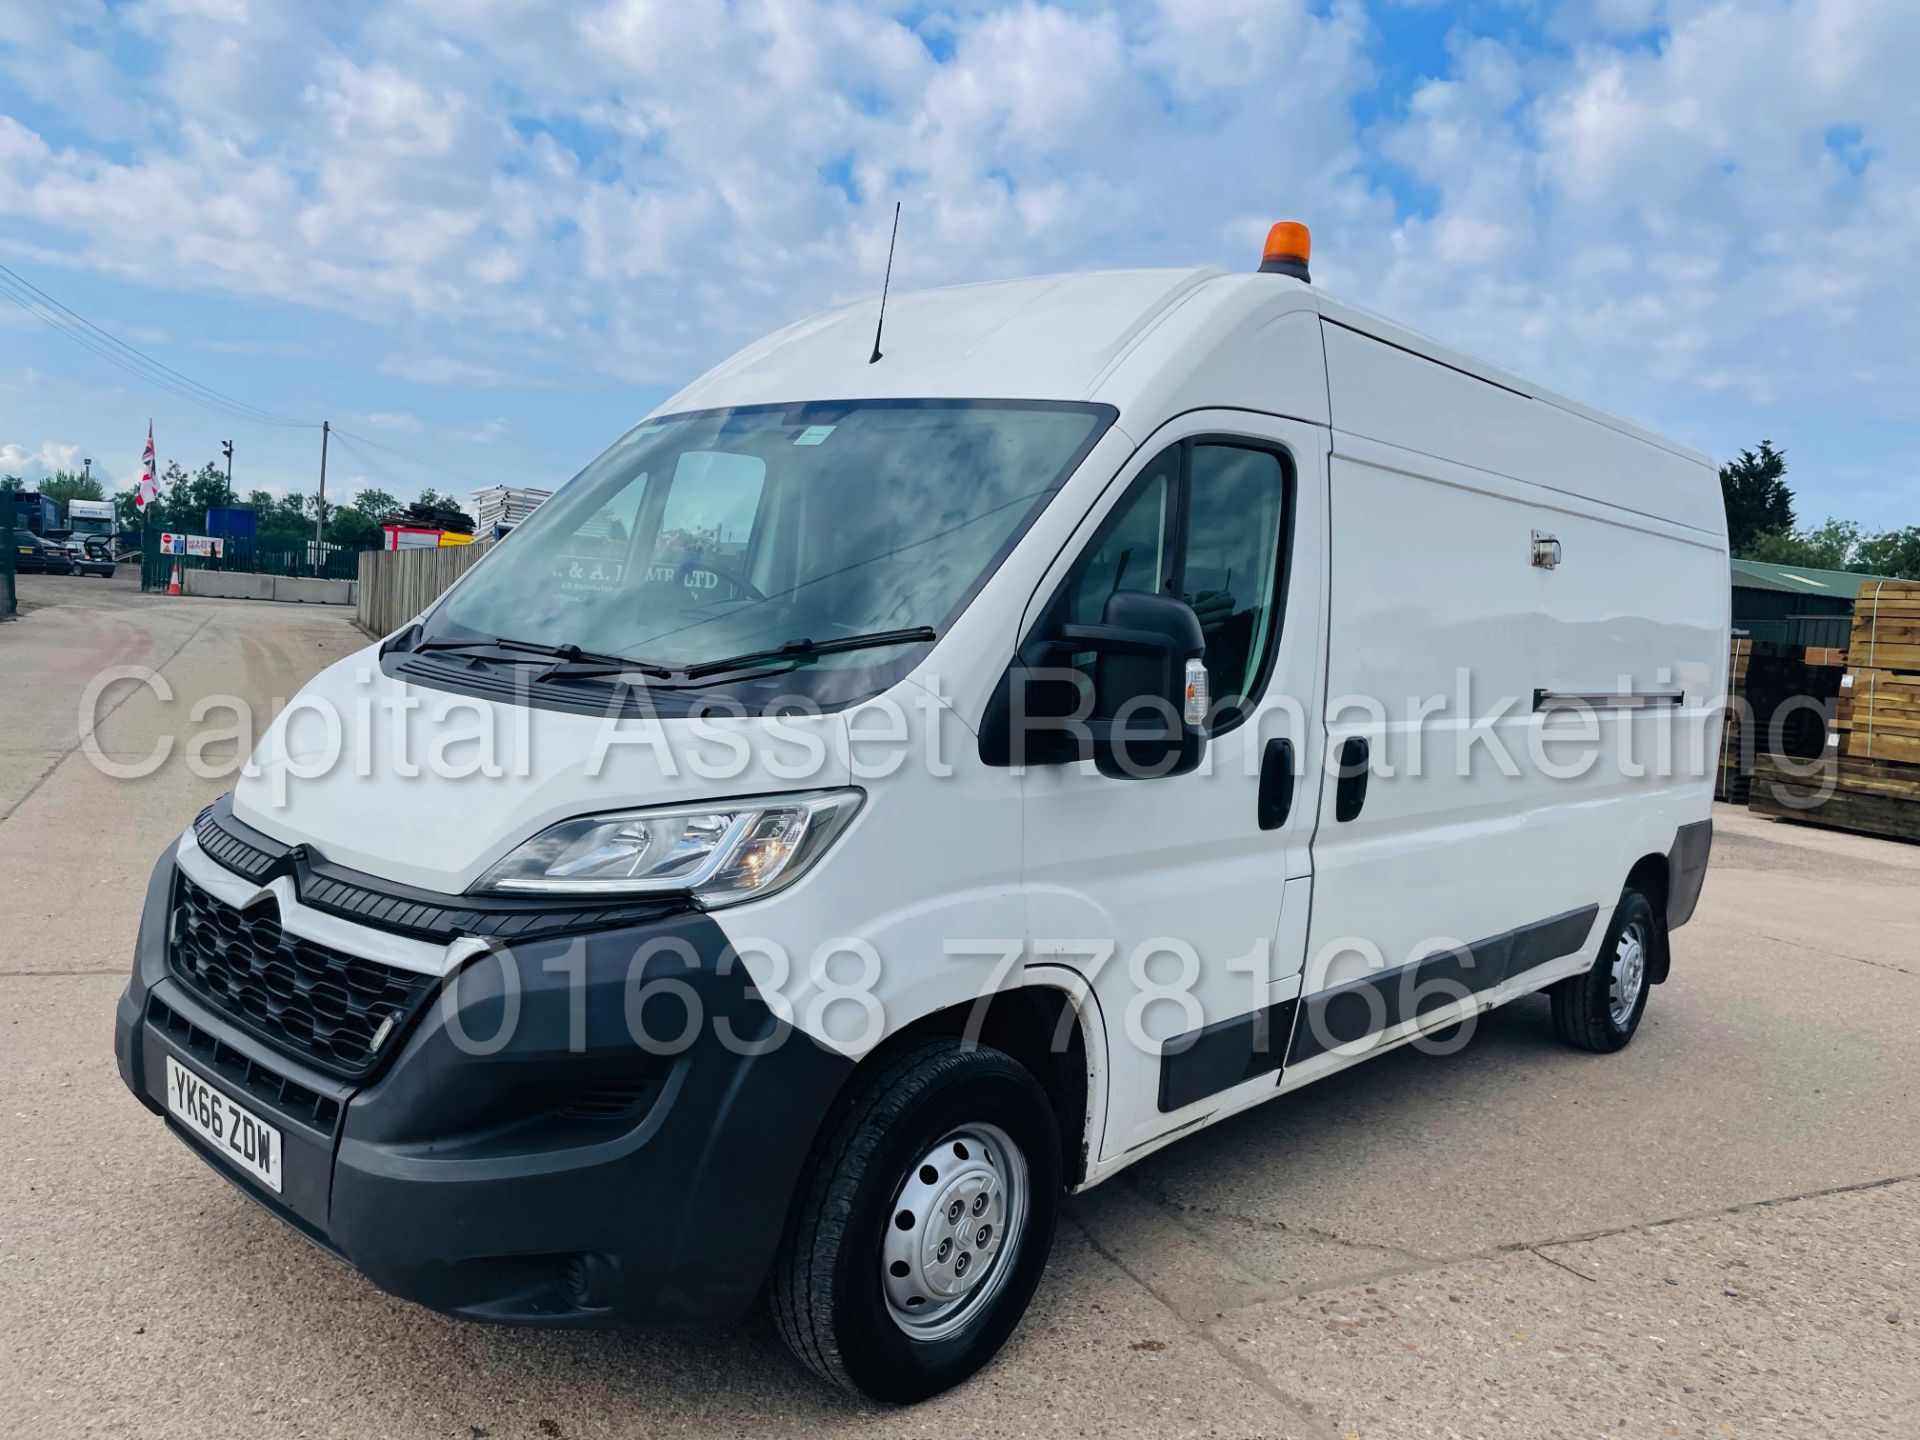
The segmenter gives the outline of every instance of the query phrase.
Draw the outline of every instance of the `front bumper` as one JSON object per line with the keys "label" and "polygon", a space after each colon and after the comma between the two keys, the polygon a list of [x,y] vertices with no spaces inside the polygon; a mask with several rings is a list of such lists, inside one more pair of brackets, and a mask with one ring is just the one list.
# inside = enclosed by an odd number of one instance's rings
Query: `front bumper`
{"label": "front bumper", "polygon": [[166,949],[175,864],[171,846],[149,882],[132,977],[117,1007],[115,1049],[123,1080],[145,1106],[165,1117],[166,1057],[172,1056],[282,1131],[283,1189],[275,1196],[171,1118],[168,1128],[258,1202],[391,1293],[464,1318],[540,1324],[692,1324],[731,1320],[752,1304],[770,1267],[812,1139],[853,1065],[779,1023],[757,995],[712,918],[691,912],[579,936],[505,944],[452,974],[371,1080],[343,1080],[307,1066],[228,1019],[168,972]]}

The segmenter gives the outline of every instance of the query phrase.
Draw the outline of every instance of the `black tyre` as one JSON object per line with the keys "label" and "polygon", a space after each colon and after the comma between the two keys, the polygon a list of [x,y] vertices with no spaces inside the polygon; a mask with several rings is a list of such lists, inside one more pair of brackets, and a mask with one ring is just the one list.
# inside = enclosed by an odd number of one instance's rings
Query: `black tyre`
{"label": "black tyre", "polygon": [[1664,942],[1651,901],[1639,891],[1628,887],[1621,896],[1593,966],[1586,972],[1557,983],[1550,990],[1553,1021],[1560,1038],[1580,1048],[1601,1053],[1617,1052],[1628,1044],[1641,1022],[1647,1002],[1656,947]]}
{"label": "black tyre", "polygon": [[800,1360],[826,1380],[872,1400],[910,1404],[938,1393],[973,1375],[997,1353],[1022,1316],[1046,1267],[1061,1195],[1060,1141],[1052,1107],[1031,1073],[1001,1051],[935,1038],[885,1058],[853,1094],[817,1146],[774,1268],[770,1300],[778,1331]]}

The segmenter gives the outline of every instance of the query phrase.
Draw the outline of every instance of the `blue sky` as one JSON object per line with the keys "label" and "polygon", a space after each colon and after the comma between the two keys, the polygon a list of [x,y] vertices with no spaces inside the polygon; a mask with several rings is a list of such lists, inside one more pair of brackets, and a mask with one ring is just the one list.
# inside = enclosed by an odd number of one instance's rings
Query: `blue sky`
{"label": "blue sky", "polygon": [[[330,491],[556,483],[680,383],[770,327],[876,289],[894,199],[904,201],[899,287],[1114,264],[1252,264],[1268,221],[1296,217],[1314,226],[1316,280],[1343,295],[1724,456],[1766,437],[1787,448],[1804,521],[1841,514],[1877,528],[1920,523],[1920,280],[1911,258],[1920,212],[1919,7],[1903,0],[1152,0],[1110,7],[999,0],[899,4],[827,0],[585,0],[359,0],[322,7],[248,0],[42,0],[0,7],[0,261],[76,311],[201,383],[307,425],[334,421]],[[257,424],[159,391],[0,303],[0,469],[30,477],[88,455],[115,486],[130,482],[151,416],[162,456],[193,468],[234,440],[238,488],[311,486],[318,465],[317,430]]]}

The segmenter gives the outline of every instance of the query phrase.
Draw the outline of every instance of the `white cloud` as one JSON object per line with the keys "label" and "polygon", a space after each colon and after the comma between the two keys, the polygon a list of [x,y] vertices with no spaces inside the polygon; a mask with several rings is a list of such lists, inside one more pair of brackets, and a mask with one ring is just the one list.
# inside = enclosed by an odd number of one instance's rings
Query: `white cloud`
{"label": "white cloud", "polygon": [[118,121],[54,131],[0,115],[0,240],[115,276],[348,312],[392,337],[379,373],[416,382],[508,390],[581,370],[630,382],[672,384],[779,322],[875,288],[895,197],[905,201],[896,284],[913,285],[1103,264],[1249,262],[1268,220],[1293,215],[1315,225],[1317,275],[1343,293],[1606,403],[1691,432],[1788,408],[1920,422],[1911,337],[1920,329],[1920,275],[1909,255],[1920,220],[1920,135],[1910,76],[1920,72],[1920,7],[1903,0],[1541,0],[1461,13],[1441,73],[1356,124],[1401,15],[1383,0],[1133,0],[1109,7],[975,0],[931,12],[900,0],[582,0],[395,0],[353,12],[219,0],[141,0],[117,12],[73,0],[69,10],[9,7],[10,66],[38,56],[55,76],[120,24],[150,50],[157,70],[140,139]]}
{"label": "white cloud", "polygon": [[495,444],[514,433],[514,426],[504,416],[495,416],[464,428],[458,432],[459,438],[481,444]]}
{"label": "white cloud", "polygon": [[[561,11],[540,4],[431,2],[385,7],[352,36],[329,33],[305,12],[255,6],[225,19],[201,6],[143,4],[132,16],[157,49],[171,113],[166,142],[128,154],[58,146],[16,122],[0,121],[0,210],[65,234],[73,262],[126,276],[337,308],[368,320],[430,319],[537,365],[586,366],[626,380],[672,383],[771,325],[874,286],[893,197],[906,200],[899,279],[910,285],[1107,261],[1165,260],[1175,239],[1204,260],[1229,212],[1265,212],[1287,195],[1339,191],[1350,208],[1366,187],[1341,167],[1353,157],[1345,106],[1366,78],[1357,0],[1318,16],[1305,0],[1237,0],[1224,19],[1196,0],[1088,14],[1030,2],[965,7],[916,33],[889,7],[830,0],[772,0],[740,7],[611,0]],[[439,365],[446,373],[521,367],[478,359]],[[1238,60],[1225,75],[1206,57],[1224,44]]]}
{"label": "white cloud", "polygon": [[[1700,398],[1721,395],[1762,412],[1785,406],[1920,419],[1910,340],[1920,313],[1920,279],[1906,257],[1920,212],[1920,160],[1907,76],[1920,60],[1920,10],[1865,0],[1751,0],[1738,6],[1677,0],[1663,8],[1670,29],[1657,47],[1584,42],[1567,57],[1514,57],[1488,42],[1457,46],[1450,78],[1424,87],[1379,143],[1436,197],[1432,214],[1400,225],[1395,259],[1369,281],[1392,308],[1619,407],[1674,420]],[[1861,137],[1850,155],[1833,152],[1834,132]]]}
{"label": "white cloud", "polygon": [[0,475],[10,475],[30,483],[42,480],[59,471],[81,473],[82,446],[48,440],[31,450],[16,442],[0,443]]}

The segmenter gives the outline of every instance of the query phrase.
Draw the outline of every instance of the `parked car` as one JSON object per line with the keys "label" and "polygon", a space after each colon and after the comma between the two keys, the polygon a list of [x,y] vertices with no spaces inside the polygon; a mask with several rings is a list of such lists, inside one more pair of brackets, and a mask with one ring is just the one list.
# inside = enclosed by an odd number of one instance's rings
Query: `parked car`
{"label": "parked car", "polygon": [[63,547],[30,532],[15,531],[15,570],[20,573],[35,573],[70,575],[75,570],[72,558]]}
{"label": "parked car", "polygon": [[[277,1215],[396,1295],[467,1318],[560,1326],[730,1320],[763,1295],[798,1359],[837,1385],[886,1402],[918,1401],[967,1377],[1000,1349],[1041,1282],[1061,1202],[1203,1127],[1412,1042],[1459,1035],[1487,1010],[1543,991],[1565,1044],[1610,1053],[1631,1042],[1704,880],[1729,629],[1726,513],[1710,459],[1331,297],[1309,284],[1304,230],[1276,225],[1258,272],[1116,271],[896,295],[878,341],[872,301],[801,321],[703,375],[588,465],[407,628],[314,677],[266,732],[232,792],[193,819],[154,867],[114,1039],[123,1082],[180,1140]],[[423,765],[475,709],[512,757]]]}
{"label": "parked car", "polygon": [[[83,541],[68,541],[68,547],[75,573],[82,576],[98,576],[102,578],[113,578],[116,566],[110,542],[102,538],[89,537]],[[76,544],[79,548],[77,554],[73,552]]]}

